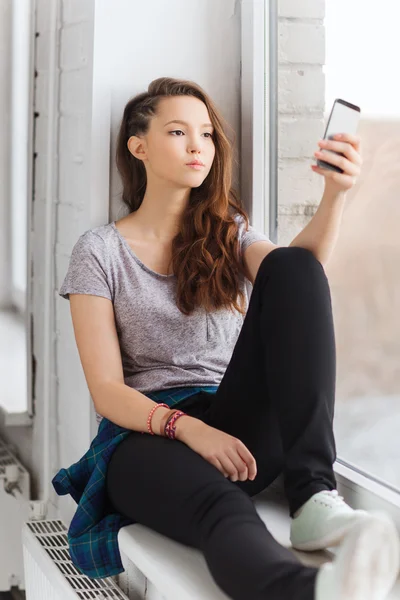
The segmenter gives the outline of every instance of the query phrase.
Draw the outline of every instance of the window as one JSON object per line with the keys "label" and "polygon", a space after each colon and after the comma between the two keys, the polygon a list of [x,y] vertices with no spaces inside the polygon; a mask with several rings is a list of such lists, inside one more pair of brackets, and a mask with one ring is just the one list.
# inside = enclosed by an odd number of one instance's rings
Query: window
{"label": "window", "polygon": [[326,36],[326,118],[335,98],[342,98],[361,106],[361,120],[358,132],[362,138],[363,172],[354,188],[348,194],[340,234],[334,254],[327,268],[333,298],[337,353],[337,381],[335,427],[338,457],[350,466],[400,491],[400,445],[398,441],[400,422],[400,238],[399,234],[400,212],[399,192],[400,182],[400,111],[398,98],[397,56],[400,7],[396,0],[391,0],[381,6],[356,0],[350,3],[339,0],[327,0],[325,20]]}
{"label": "window", "polygon": [[27,263],[30,224],[29,223],[32,188],[31,176],[32,156],[32,115],[33,111],[31,97],[33,82],[32,50],[33,40],[33,21],[32,6],[30,0],[24,0],[12,4],[12,10],[7,14],[9,31],[5,42],[8,46],[7,58],[9,62],[8,75],[9,79],[4,85],[10,105],[10,123],[5,128],[6,134],[4,144],[9,157],[3,189],[9,189],[9,193],[5,193],[2,201],[5,205],[2,213],[8,216],[0,226],[3,237],[7,239],[7,250],[0,258],[4,263],[1,272],[7,273],[2,286],[6,292],[0,315],[0,386],[1,408],[6,411],[5,424],[11,424],[11,415],[17,413],[19,420],[14,415],[12,424],[25,424],[27,413],[31,411],[30,385],[27,384],[30,379],[30,321],[28,311],[29,305],[27,279],[28,272]]}

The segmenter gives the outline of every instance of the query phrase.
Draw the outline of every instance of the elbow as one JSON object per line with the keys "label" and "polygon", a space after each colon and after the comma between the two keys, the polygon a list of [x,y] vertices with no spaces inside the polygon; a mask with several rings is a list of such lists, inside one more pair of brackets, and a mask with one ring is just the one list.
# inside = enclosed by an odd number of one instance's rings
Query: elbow
{"label": "elbow", "polygon": [[90,394],[95,410],[99,415],[104,416],[103,412],[105,399],[110,397],[110,382],[101,382],[96,385],[89,388]]}
{"label": "elbow", "polygon": [[96,412],[102,416],[107,416],[103,413],[108,413],[108,409],[110,404],[110,398],[115,398],[126,386],[126,385],[123,379],[109,379],[97,383],[95,386],[91,386],[90,393]]}

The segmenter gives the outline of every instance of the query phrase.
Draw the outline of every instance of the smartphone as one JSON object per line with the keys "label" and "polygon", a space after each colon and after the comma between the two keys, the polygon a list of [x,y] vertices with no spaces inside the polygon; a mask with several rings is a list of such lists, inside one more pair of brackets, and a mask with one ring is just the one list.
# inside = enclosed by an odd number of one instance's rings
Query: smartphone
{"label": "smartphone", "polygon": [[[343,133],[356,134],[360,118],[360,107],[353,104],[342,99],[335,99],[326,127],[323,139],[333,139],[333,136],[338,133]],[[345,172],[341,168],[319,159],[318,159],[316,164],[320,167],[332,170],[341,173]],[[335,151],[326,149],[319,149],[323,152],[334,152],[342,157],[344,155]]]}

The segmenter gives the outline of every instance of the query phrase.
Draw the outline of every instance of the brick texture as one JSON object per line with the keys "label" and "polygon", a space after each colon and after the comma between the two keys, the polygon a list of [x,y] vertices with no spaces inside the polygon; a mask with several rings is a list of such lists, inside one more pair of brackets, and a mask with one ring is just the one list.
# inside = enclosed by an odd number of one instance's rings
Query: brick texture
{"label": "brick texture", "polygon": [[323,179],[312,171],[310,165],[314,164],[313,153],[317,148],[317,141],[322,137],[324,129],[325,81],[323,66],[325,59],[325,34],[324,30],[325,0],[309,0],[301,2],[294,0],[281,0],[278,4],[278,185],[278,244],[287,245],[308,222],[318,206],[323,190]]}

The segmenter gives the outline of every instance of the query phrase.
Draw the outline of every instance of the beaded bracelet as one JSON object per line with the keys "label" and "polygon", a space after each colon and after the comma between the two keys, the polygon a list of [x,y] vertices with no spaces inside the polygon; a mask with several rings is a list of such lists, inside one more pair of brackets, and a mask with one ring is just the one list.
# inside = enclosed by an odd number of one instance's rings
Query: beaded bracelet
{"label": "beaded bracelet", "polygon": [[[147,422],[147,430],[151,435],[155,435],[156,434],[152,431],[151,424],[152,417],[154,413],[158,408],[163,407],[170,408],[167,404],[163,403],[158,403],[160,404],[156,404],[151,410],[148,417]],[[146,432],[141,432],[144,433]]]}
{"label": "beaded bracelet", "polygon": [[171,439],[175,439],[176,437],[176,426],[175,424],[177,420],[181,417],[186,415],[187,414],[181,411],[177,410],[168,418],[168,419],[166,423],[165,428],[164,430],[167,437]]}

